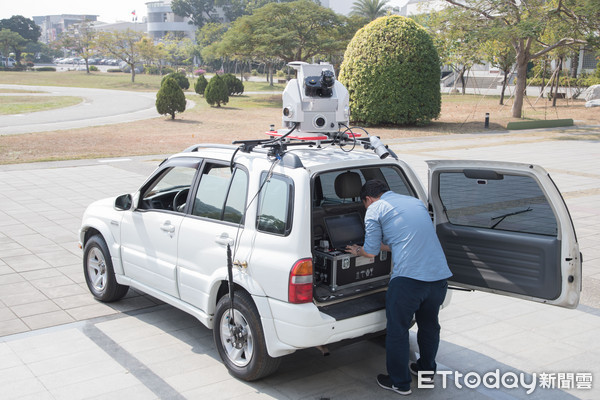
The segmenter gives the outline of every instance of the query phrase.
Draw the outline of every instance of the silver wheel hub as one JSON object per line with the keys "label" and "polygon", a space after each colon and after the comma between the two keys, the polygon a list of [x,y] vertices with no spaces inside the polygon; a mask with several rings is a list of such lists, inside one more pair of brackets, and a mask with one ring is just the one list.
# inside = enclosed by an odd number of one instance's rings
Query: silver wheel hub
{"label": "silver wheel hub", "polygon": [[221,344],[229,360],[238,367],[246,367],[250,362],[254,352],[254,343],[252,333],[244,316],[238,310],[234,310],[234,324],[231,324],[230,311],[223,313],[220,323],[220,334]]}
{"label": "silver wheel hub", "polygon": [[104,256],[102,252],[98,248],[93,247],[88,254],[87,263],[87,268],[88,276],[93,287],[96,291],[101,292],[105,290],[106,284],[107,273],[106,268],[106,264]]}

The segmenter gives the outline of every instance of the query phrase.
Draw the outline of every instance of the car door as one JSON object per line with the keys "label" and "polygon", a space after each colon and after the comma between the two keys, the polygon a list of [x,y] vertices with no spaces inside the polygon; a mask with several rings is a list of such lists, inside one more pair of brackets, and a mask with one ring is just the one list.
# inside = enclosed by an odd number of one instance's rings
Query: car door
{"label": "car door", "polygon": [[581,288],[581,258],[573,224],[564,200],[548,173],[540,166],[523,164],[481,161],[429,161],[429,194],[437,232],[453,275],[449,281],[455,285],[574,309],[578,305]]}
{"label": "car door", "polygon": [[121,224],[121,253],[125,275],[142,284],[154,289],[175,297],[179,297],[176,278],[177,244],[181,222],[183,220],[190,189],[193,184],[199,162],[198,160],[176,160],[168,160],[141,189],[138,201],[133,211],[124,214]]}
{"label": "car door", "polygon": [[198,182],[190,198],[190,208],[180,227],[178,250],[178,288],[181,299],[202,310],[207,310],[211,284],[215,276],[221,277],[227,265],[227,245],[230,245],[234,257],[247,252],[240,239],[243,234],[244,215],[248,186],[248,172],[241,168],[232,169],[228,163],[206,161],[202,167]]}

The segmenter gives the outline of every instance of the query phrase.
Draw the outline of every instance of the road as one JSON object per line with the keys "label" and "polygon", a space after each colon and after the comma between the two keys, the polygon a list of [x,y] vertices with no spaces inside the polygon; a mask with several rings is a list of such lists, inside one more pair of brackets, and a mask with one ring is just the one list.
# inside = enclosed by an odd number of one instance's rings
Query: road
{"label": "road", "polygon": [[[73,96],[83,98],[83,102],[77,105],[58,109],[13,115],[0,115],[0,135],[29,133],[78,128],[93,126],[121,123],[147,119],[159,116],[155,106],[156,93],[152,92],[139,92],[116,90],[83,88],[42,86],[14,85],[0,84],[0,89],[9,89],[41,91],[45,93],[27,93],[26,96]],[[13,94],[0,94],[1,95],[15,95]]]}
{"label": "road", "polygon": [[[0,166],[0,382],[3,399],[80,399],[84,398],[189,399],[398,399],[398,394],[378,388],[374,376],[385,371],[385,352],[382,340],[363,341],[342,348],[330,347],[331,354],[324,358],[316,349],[306,349],[285,357],[277,374],[260,381],[246,384],[231,377],[219,359],[210,331],[189,315],[132,290],[125,299],[108,305],[94,301],[84,282],[77,232],[84,208],[95,199],[133,191],[163,158],[158,155],[125,159],[81,160]],[[563,193],[574,220],[583,256],[584,287],[581,304],[575,311],[484,293],[454,292],[450,306],[441,312],[442,340],[438,357],[438,373],[434,389],[417,389],[414,381],[412,399],[600,399],[600,342],[597,335],[600,328],[600,172],[600,127],[578,128],[559,129],[560,139],[540,131],[517,133],[502,132],[403,139],[388,142],[399,157],[414,167],[422,180],[426,183],[426,159],[487,159],[534,163],[544,166]],[[494,387],[486,387],[475,379],[488,373],[509,377]],[[534,385],[532,393],[521,382],[510,382],[511,373]],[[475,380],[467,386],[466,373]],[[553,381],[543,381],[541,376],[552,377]]]}

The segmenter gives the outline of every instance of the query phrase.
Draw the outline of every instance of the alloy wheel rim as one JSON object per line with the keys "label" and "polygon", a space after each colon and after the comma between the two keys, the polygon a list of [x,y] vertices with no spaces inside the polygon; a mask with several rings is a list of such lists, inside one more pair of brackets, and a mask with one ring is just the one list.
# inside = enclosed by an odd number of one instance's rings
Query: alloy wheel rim
{"label": "alloy wheel rim", "polygon": [[246,319],[238,310],[234,310],[234,320],[236,328],[242,331],[244,339],[242,340],[241,347],[237,349],[234,343],[234,338],[232,334],[230,323],[230,311],[228,310],[222,314],[220,325],[220,334],[221,344],[229,360],[238,367],[246,367],[250,362],[254,352],[254,343],[252,333]]}
{"label": "alloy wheel rim", "polygon": [[106,264],[104,256],[98,248],[93,247],[88,254],[87,264],[88,276],[90,278],[90,282],[92,286],[97,292],[101,292],[105,290],[106,284],[106,279],[107,275],[106,268]]}

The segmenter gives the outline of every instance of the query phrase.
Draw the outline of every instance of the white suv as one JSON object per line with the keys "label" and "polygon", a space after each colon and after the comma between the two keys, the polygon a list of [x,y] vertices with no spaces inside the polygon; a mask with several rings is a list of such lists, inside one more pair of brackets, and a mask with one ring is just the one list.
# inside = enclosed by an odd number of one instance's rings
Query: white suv
{"label": "white suv", "polygon": [[[392,157],[382,159],[371,152],[335,148],[326,141],[314,143],[288,141],[275,146],[257,141],[235,145],[199,145],[164,160],[137,192],[95,202],[85,212],[80,233],[85,277],[91,293],[100,301],[119,301],[131,286],[189,313],[213,330],[216,346],[224,363],[236,377],[250,381],[274,373],[282,356],[303,348],[324,345],[385,330],[385,293],[389,277],[391,256],[382,252],[376,259],[356,258],[336,248],[361,239],[364,209],[358,196],[361,185],[368,179],[383,179],[394,192],[417,197],[430,206],[436,228],[453,274],[450,284],[571,308],[577,307],[581,285],[581,258],[571,218],[561,196],[547,173],[539,166],[481,161],[429,161],[429,198],[411,167]],[[228,267],[228,246],[232,253]]]}

